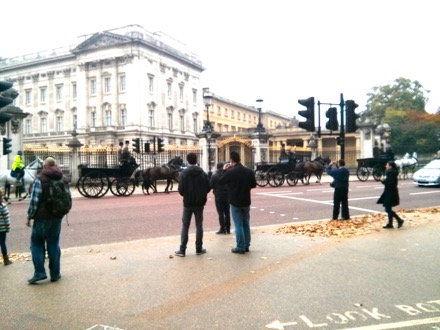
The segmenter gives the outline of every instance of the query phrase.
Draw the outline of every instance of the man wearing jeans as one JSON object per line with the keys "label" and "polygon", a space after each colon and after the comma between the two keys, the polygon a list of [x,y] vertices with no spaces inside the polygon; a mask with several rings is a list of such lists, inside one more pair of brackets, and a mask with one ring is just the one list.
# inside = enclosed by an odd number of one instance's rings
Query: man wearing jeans
{"label": "man wearing jeans", "polygon": [[242,165],[239,154],[234,151],[230,153],[230,163],[225,164],[224,169],[225,171],[223,176],[219,181],[220,184],[227,184],[229,189],[229,201],[231,210],[231,214],[234,222],[236,241],[236,247],[231,250],[232,253],[244,254],[245,252],[249,252],[251,238],[250,227],[250,221],[251,189],[256,187],[256,181],[255,176],[252,170]]}
{"label": "man wearing jeans", "polygon": [[180,249],[174,253],[175,255],[181,257],[185,257],[188,240],[188,235],[192,214],[194,214],[196,226],[196,254],[199,255],[206,253],[206,249],[203,248],[203,212],[207,199],[207,195],[210,190],[210,184],[208,176],[197,164],[197,156],[194,152],[187,155],[187,160],[189,165],[182,173],[179,179],[179,186],[178,190],[180,195],[183,196],[183,204],[184,204],[182,220],[181,239]]}
{"label": "man wearing jeans", "polygon": [[61,252],[59,244],[62,218],[51,213],[50,207],[46,205],[48,201],[50,185],[50,180],[59,180],[63,179],[67,186],[68,180],[63,175],[62,171],[56,166],[55,158],[49,157],[44,162],[43,169],[36,179],[33,186],[26,225],[30,228],[32,219],[34,220],[31,237],[31,249],[32,259],[34,266],[34,276],[27,281],[32,284],[47,278],[46,272],[44,264],[46,248],[48,253],[51,282],[56,282],[61,278],[60,269],[60,262]]}

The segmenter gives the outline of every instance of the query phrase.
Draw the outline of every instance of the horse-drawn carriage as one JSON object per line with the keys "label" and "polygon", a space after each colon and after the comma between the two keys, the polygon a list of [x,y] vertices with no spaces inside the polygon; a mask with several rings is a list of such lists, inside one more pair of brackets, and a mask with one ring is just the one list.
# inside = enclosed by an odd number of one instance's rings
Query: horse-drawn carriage
{"label": "horse-drawn carriage", "polygon": [[268,184],[273,187],[277,187],[283,185],[285,181],[290,186],[295,186],[300,179],[303,184],[309,184],[309,181],[312,174],[316,175],[319,181],[324,170],[324,166],[329,164],[330,161],[328,157],[324,158],[318,157],[312,161],[303,161],[302,159],[295,157],[281,158],[279,163],[257,163],[255,169],[255,175],[258,186],[263,187]]}
{"label": "horse-drawn carriage", "polygon": [[129,196],[133,194],[137,186],[141,184],[142,190],[145,194],[149,194],[150,187],[157,193],[156,184],[157,180],[167,180],[167,186],[164,192],[168,192],[173,180],[178,182],[179,170],[183,162],[182,157],[175,157],[166,164],[161,166],[148,168],[144,170],[139,170],[137,164],[133,163],[126,163],[114,168],[91,168],[80,165],[80,177],[77,182],[76,186],[81,195],[85,197],[96,198],[103,197],[110,190],[113,195],[118,196]]}
{"label": "horse-drawn carriage", "polygon": [[357,176],[360,181],[367,181],[371,173],[375,181],[380,181],[381,177],[385,174],[385,166],[388,161],[393,160],[394,157],[390,157],[386,155],[384,155],[377,158],[369,158],[357,159],[358,166],[356,172]]}

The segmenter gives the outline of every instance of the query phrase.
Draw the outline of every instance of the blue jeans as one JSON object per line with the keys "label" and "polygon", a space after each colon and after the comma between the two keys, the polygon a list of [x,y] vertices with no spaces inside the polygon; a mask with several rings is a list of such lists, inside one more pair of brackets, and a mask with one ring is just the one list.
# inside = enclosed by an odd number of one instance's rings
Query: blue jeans
{"label": "blue jeans", "polygon": [[195,207],[184,207],[183,212],[182,220],[181,239],[180,251],[185,252],[187,247],[189,227],[190,227],[192,214],[194,214],[195,218],[196,228],[196,241],[195,243],[196,247],[196,251],[200,251],[203,246],[203,214],[204,206],[199,206]]}
{"label": "blue jeans", "polygon": [[234,227],[236,239],[236,248],[241,251],[244,251],[249,248],[251,239],[250,226],[250,207],[238,207],[231,205],[230,207],[232,216],[234,223]]}
{"label": "blue jeans", "polygon": [[46,276],[46,272],[44,266],[46,247],[48,252],[50,276],[53,278],[60,276],[60,263],[61,251],[59,245],[59,241],[61,230],[61,223],[62,219],[52,220],[47,220],[39,219],[34,221],[31,237],[31,245],[30,247],[35,271],[34,276],[39,277]]}

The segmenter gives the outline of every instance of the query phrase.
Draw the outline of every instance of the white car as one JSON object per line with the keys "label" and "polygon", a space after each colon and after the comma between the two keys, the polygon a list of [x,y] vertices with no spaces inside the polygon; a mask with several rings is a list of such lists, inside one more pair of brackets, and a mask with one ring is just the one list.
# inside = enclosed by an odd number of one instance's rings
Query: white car
{"label": "white car", "polygon": [[422,168],[414,173],[413,178],[414,184],[422,186],[429,186],[440,185],[440,159],[433,160]]}

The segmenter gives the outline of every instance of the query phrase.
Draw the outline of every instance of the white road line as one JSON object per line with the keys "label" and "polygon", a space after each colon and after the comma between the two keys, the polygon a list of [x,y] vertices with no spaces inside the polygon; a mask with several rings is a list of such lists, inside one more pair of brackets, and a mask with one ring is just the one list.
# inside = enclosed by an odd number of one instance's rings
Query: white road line
{"label": "white road line", "polygon": [[372,197],[368,197],[354,198],[349,198],[348,201],[366,200],[371,199],[377,199],[381,196],[370,196]]}
{"label": "white road line", "polygon": [[[274,197],[284,198],[289,199],[302,201],[314,203],[318,204],[333,205],[333,201],[320,201],[309,199],[304,198],[294,197],[283,195],[276,195],[264,193],[259,193],[260,195],[264,195]],[[349,205],[349,209],[357,210],[365,212],[374,213],[376,214],[381,212],[374,210],[367,209],[350,206]]]}
{"label": "white road line", "polygon": [[436,191],[429,191],[425,192],[411,193],[408,195],[418,195],[429,194],[440,193],[440,190]]}
{"label": "white road line", "polygon": [[364,327],[346,328],[342,330],[373,330],[394,329],[398,329],[402,328],[415,326],[420,325],[431,324],[440,323],[440,317],[433,317],[435,318],[420,319],[416,320],[406,321],[391,323],[376,325],[366,326]]}

